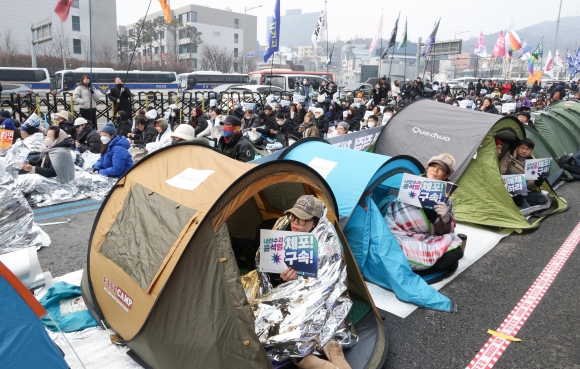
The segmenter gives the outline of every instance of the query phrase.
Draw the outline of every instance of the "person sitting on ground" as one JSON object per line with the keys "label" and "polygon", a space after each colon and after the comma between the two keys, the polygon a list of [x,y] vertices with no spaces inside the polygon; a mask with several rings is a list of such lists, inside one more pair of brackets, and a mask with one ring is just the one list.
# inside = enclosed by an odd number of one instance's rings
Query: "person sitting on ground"
{"label": "person sitting on ground", "polygon": [[208,127],[208,121],[212,118],[208,114],[204,114],[201,108],[196,107],[191,110],[191,116],[190,125],[195,129],[195,133],[196,137],[202,132],[204,132]]}
{"label": "person sitting on ground", "polygon": [[69,114],[67,111],[63,110],[56,114],[56,119],[58,123],[59,128],[66,132],[69,137],[76,141],[77,133],[74,125],[68,120],[69,118]]}
{"label": "person sitting on ground", "polygon": [[346,135],[348,132],[349,125],[345,122],[339,122],[336,127],[337,136],[338,135]]}
{"label": "person sitting on ground", "polygon": [[[310,324],[317,315],[333,315],[331,310],[337,311],[351,303],[350,297],[344,292],[327,307],[324,302],[338,291],[332,286],[341,283],[343,276],[339,269],[345,270],[340,243],[331,242],[336,235],[336,231],[326,216],[326,208],[323,202],[314,196],[304,195],[299,197],[292,208],[284,212],[285,216],[278,219],[273,226],[272,230],[311,233],[318,238],[323,231],[325,237],[318,240],[318,274],[328,275],[324,283],[314,283],[315,279],[298,275],[296,270],[290,267],[279,274],[254,271],[241,280],[252,306],[262,305],[254,302],[263,300],[268,306],[263,309],[254,309],[254,313],[267,333],[262,341],[272,338],[287,340],[286,348],[293,352],[300,346],[299,356],[292,355],[294,363],[299,369],[352,369],[344,357],[342,346],[331,338],[325,342],[310,341],[308,345],[304,345],[302,335],[289,333],[295,330],[294,326],[309,326],[309,337],[318,336],[323,330],[332,329],[329,334],[333,336],[341,322],[334,319],[345,319],[345,315],[330,320],[328,327],[325,318],[321,319],[320,324]],[[310,314],[303,314],[291,306],[297,302],[310,299],[316,294],[322,303],[312,305]],[[269,309],[275,309],[282,313],[276,319],[265,319],[262,315]],[[325,354],[327,361],[313,354],[315,349]],[[287,288],[287,296],[279,296],[270,291],[278,291],[282,295]],[[255,260],[260,260],[258,252]],[[257,279],[259,283],[251,283]],[[331,288],[326,286],[330,282]],[[279,307],[278,302],[284,305]]]}
{"label": "person sitting on ground", "polygon": [[482,112],[486,113],[499,114],[498,110],[495,106],[491,97],[485,97],[481,106],[479,109]]}
{"label": "person sitting on ground", "polygon": [[520,122],[525,125],[528,125],[533,126],[533,124],[531,121],[531,116],[529,112],[525,111],[520,111],[522,112],[519,112],[517,117]]}
{"label": "person sitting on ground", "polygon": [[362,128],[361,126],[361,130],[364,129],[373,128],[380,125],[380,122],[377,116],[373,114],[374,115],[370,115],[364,123]]}
{"label": "person sitting on ground", "polygon": [[72,142],[68,137],[65,131],[56,126],[51,126],[47,132],[45,141],[46,149],[37,160],[31,160],[22,166],[22,170],[32,173],[35,173],[47,178],[57,177],[58,181],[62,184],[68,183],[74,180],[75,174],[74,160],[71,154]]}
{"label": "person sitting on ground", "polygon": [[325,134],[329,133],[328,132],[329,125],[329,121],[325,114],[324,115],[324,110],[321,108],[315,108],[313,112],[314,113],[315,123],[318,129],[319,133],[319,137],[323,138]]}
{"label": "person sitting on ground", "polygon": [[209,141],[205,138],[195,138],[195,131],[193,127],[187,124],[182,124],[175,129],[171,134],[172,143],[173,145],[182,142],[195,142],[203,144],[209,147]]}
{"label": "person sitting on ground", "polygon": [[119,110],[115,115],[116,124],[117,136],[121,136],[126,137],[131,133],[132,125],[125,111]]}
{"label": "person sitting on ground", "polygon": [[[525,174],[525,160],[529,159],[533,159],[532,152],[535,146],[533,139],[525,138],[519,142],[517,148],[512,151],[506,153],[499,163],[500,173],[504,175]],[[527,180],[528,195],[524,196],[518,195],[513,197],[514,202],[519,208],[523,209],[538,205],[542,205],[548,203],[549,201],[548,197],[541,192],[541,187],[545,180],[546,179],[542,177],[536,180]]]}
{"label": "person sitting on ground", "polygon": [[[183,123],[182,119],[182,115],[180,109],[176,107],[172,108],[169,113],[169,117],[165,119],[167,119],[171,130],[175,130],[177,127]],[[176,105],[171,105],[174,106]]]}
{"label": "person sitting on ground", "polygon": [[319,137],[319,132],[317,127],[314,123],[314,117],[312,113],[313,112],[309,112],[304,116],[303,123],[298,127],[298,132],[302,134],[302,138],[313,137]]}
{"label": "person sitting on ground", "polygon": [[353,107],[352,107],[348,109],[348,111],[347,115],[344,120],[349,126],[349,131],[359,131],[360,129],[360,118],[359,120],[357,109]]}
{"label": "person sitting on ground", "polygon": [[244,115],[242,119],[242,124],[241,129],[243,133],[249,132],[252,128],[256,128],[260,126],[261,125],[260,120],[260,119],[257,114],[256,115],[252,109],[247,109],[244,113]]}
{"label": "person sitting on ground", "polygon": [[44,142],[44,135],[39,129],[39,125],[35,123],[30,123],[26,122],[20,127],[21,137],[24,144],[30,151],[29,158],[35,156],[39,156],[42,151],[46,150],[46,146]]}
{"label": "person sitting on ground", "polygon": [[133,143],[139,145],[145,145],[156,141],[158,133],[156,129],[154,124],[149,124],[147,120],[143,117],[138,117],[136,120],[136,132],[140,132],[133,135],[134,139]]}
{"label": "person sitting on ground", "polygon": [[92,127],[85,118],[80,117],[75,120],[74,125],[78,134],[78,138],[74,145],[78,148],[79,152],[83,153],[87,151],[98,154],[101,152],[101,139],[99,135]]}
{"label": "person sitting on ground", "polygon": [[102,144],[101,151],[101,156],[93,167],[94,174],[98,174],[109,177],[122,177],[133,165],[132,157],[128,150],[130,147],[130,143],[127,138],[116,135],[116,130],[112,122],[107,122],[99,132]]}
{"label": "person sitting on ground", "polygon": [[171,145],[171,133],[172,133],[167,120],[162,118],[156,120],[155,124],[155,128],[158,134],[155,141],[158,145],[158,149]]}
{"label": "person sitting on ground", "polygon": [[[385,219],[388,226],[400,245],[413,271],[421,276],[441,271],[454,272],[458,266],[458,262],[463,256],[462,241],[454,232],[456,222],[454,218],[451,200],[441,201],[436,204],[434,210],[421,208],[401,202],[397,199],[389,204]],[[455,158],[451,155],[444,152],[428,160],[428,166],[425,176],[430,179],[445,181],[455,172]]]}
{"label": "person sitting on ground", "polygon": [[222,136],[222,129],[223,127],[221,122],[224,118],[222,114],[222,110],[218,108],[213,108],[210,113],[211,118],[208,122],[206,129],[199,133],[196,132],[196,137],[205,137],[211,140],[215,141],[219,140]]}
{"label": "person sitting on ground", "polygon": [[276,114],[276,122],[279,127],[276,138],[280,140],[282,135],[284,142],[281,142],[285,148],[287,147],[289,142],[289,137],[294,137],[300,135],[294,128],[290,120],[286,118],[285,114],[281,112]]}
{"label": "person sitting on ground", "polygon": [[299,103],[296,104],[296,112],[294,116],[293,121],[294,127],[298,127],[304,122],[304,118],[308,112],[305,109],[303,104],[299,102]]}
{"label": "person sitting on ground", "polygon": [[241,120],[234,116],[227,116],[221,123],[223,126],[223,135],[219,138],[217,146],[221,153],[233,159],[243,162],[248,162],[255,159],[255,151],[253,146],[243,135],[241,131]]}
{"label": "person sitting on ground", "polygon": [[16,127],[12,119],[11,120],[10,112],[6,110],[2,110],[1,112],[0,110],[0,117],[5,119],[0,123],[0,129],[2,129],[14,131],[16,130]]}

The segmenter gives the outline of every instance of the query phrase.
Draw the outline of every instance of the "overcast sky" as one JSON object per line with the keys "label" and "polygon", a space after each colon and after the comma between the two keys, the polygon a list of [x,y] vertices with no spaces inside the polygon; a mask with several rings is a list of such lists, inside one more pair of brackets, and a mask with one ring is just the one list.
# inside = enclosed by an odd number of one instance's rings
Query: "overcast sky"
{"label": "overcast sky", "polygon": [[[416,43],[418,37],[426,38],[432,30],[435,21],[441,16],[441,22],[437,38],[443,40],[454,38],[457,31],[457,38],[467,39],[478,35],[481,30],[486,34],[509,28],[513,20],[516,29],[526,27],[547,20],[557,20],[559,0],[519,0],[510,2],[503,0],[486,1],[424,0],[390,1],[368,0],[360,1],[338,0],[329,0],[327,6],[329,30],[329,39],[335,39],[338,35],[344,41],[356,36],[373,37],[384,6],[384,19],[383,38],[388,38],[400,10],[401,20],[399,26],[399,36],[404,26],[404,18],[408,17],[408,38]],[[262,45],[266,43],[266,17],[272,14],[275,0],[222,0],[215,2],[204,0],[195,1],[187,0],[171,0],[172,9],[190,4],[194,4],[224,9],[228,7],[237,12],[244,13],[244,6],[248,8],[264,5],[260,8],[251,10],[247,13],[258,16],[258,39]],[[117,5],[117,22],[121,25],[133,23],[145,15],[149,0],[118,0]],[[318,12],[324,8],[324,0],[281,0],[281,15],[284,15],[287,9],[302,9],[303,13]],[[561,17],[580,15],[580,0],[562,0]],[[152,0],[150,13],[162,10],[158,0]],[[492,45],[496,40],[490,40],[486,43]],[[283,33],[281,37],[293,37]]]}

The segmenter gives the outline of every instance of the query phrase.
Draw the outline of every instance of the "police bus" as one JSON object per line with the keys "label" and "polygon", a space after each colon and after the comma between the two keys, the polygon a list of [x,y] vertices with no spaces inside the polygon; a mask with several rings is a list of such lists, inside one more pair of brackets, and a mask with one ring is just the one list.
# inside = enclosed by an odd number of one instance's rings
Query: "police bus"
{"label": "police bus", "polygon": [[47,69],[43,68],[29,68],[7,67],[0,67],[0,81],[4,84],[22,84],[27,86],[36,93],[45,93],[50,91],[50,78]]}
{"label": "police bus", "polygon": [[236,73],[224,73],[216,71],[195,71],[197,72],[183,73],[178,75],[179,85],[179,92],[187,92],[210,91],[223,84],[235,84],[244,85],[248,83],[248,75]]}
{"label": "police bus", "polygon": [[[169,92],[177,92],[178,89],[177,76],[175,72],[154,71],[140,71],[136,70],[130,71],[116,71],[111,68],[92,68],[92,84],[96,88],[103,94],[107,93],[110,89],[115,86],[115,79],[118,77],[124,81],[126,87],[130,89],[133,95],[141,92],[161,92],[165,94]],[[62,70],[55,73],[50,79],[51,91],[56,93],[71,92],[76,88],[84,75],[90,75],[90,68],[78,68],[73,70]]]}

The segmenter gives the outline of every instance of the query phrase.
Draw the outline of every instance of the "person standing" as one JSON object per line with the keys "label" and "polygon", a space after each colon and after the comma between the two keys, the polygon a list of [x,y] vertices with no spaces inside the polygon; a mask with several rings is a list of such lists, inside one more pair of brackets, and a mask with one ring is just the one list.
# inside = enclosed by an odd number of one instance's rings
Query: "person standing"
{"label": "person standing", "polygon": [[79,84],[73,93],[73,101],[78,104],[80,109],[80,115],[88,121],[92,125],[94,129],[97,129],[96,106],[100,99],[100,95],[91,84],[90,79],[88,75],[83,75]]}
{"label": "person standing", "polygon": [[304,106],[307,110],[308,108],[312,102],[313,94],[314,96],[314,91],[312,87],[309,82],[308,78],[304,78],[302,84],[299,88],[298,86],[297,92],[301,95],[305,97],[304,104]]}
{"label": "person standing", "polygon": [[119,111],[124,111],[128,117],[132,118],[131,99],[131,93],[129,89],[125,87],[121,80],[118,76],[115,80],[115,86],[109,90],[108,98],[112,101],[114,105],[114,109],[115,113]]}

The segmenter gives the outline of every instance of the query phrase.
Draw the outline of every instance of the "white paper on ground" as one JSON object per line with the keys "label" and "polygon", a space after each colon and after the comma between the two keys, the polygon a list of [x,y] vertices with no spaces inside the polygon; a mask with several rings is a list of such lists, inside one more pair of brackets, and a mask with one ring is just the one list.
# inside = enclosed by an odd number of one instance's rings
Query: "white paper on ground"
{"label": "white paper on ground", "polygon": [[[455,229],[456,234],[464,234],[468,237],[465,252],[463,257],[459,262],[458,268],[454,274],[448,278],[432,285],[431,286],[437,290],[439,290],[466,269],[478,260],[499,243],[501,239],[509,235],[509,232],[503,233],[492,232],[484,228],[473,226],[469,226],[462,224],[458,224]],[[405,318],[413,312],[417,307],[416,305],[405,303],[397,299],[394,293],[369,282],[366,282],[367,286],[375,304],[378,308],[391,313],[400,317]],[[457,308],[461,309],[461,305]]]}
{"label": "white paper on ground", "polygon": [[192,191],[204,182],[209,176],[215,172],[211,170],[198,170],[191,168],[186,168],[183,172],[165,182],[170,185],[178,188]]}
{"label": "white paper on ground", "polygon": [[336,162],[330,161],[316,157],[307,165],[314,169],[325,179],[327,178],[327,177],[334,168],[338,163]]}

